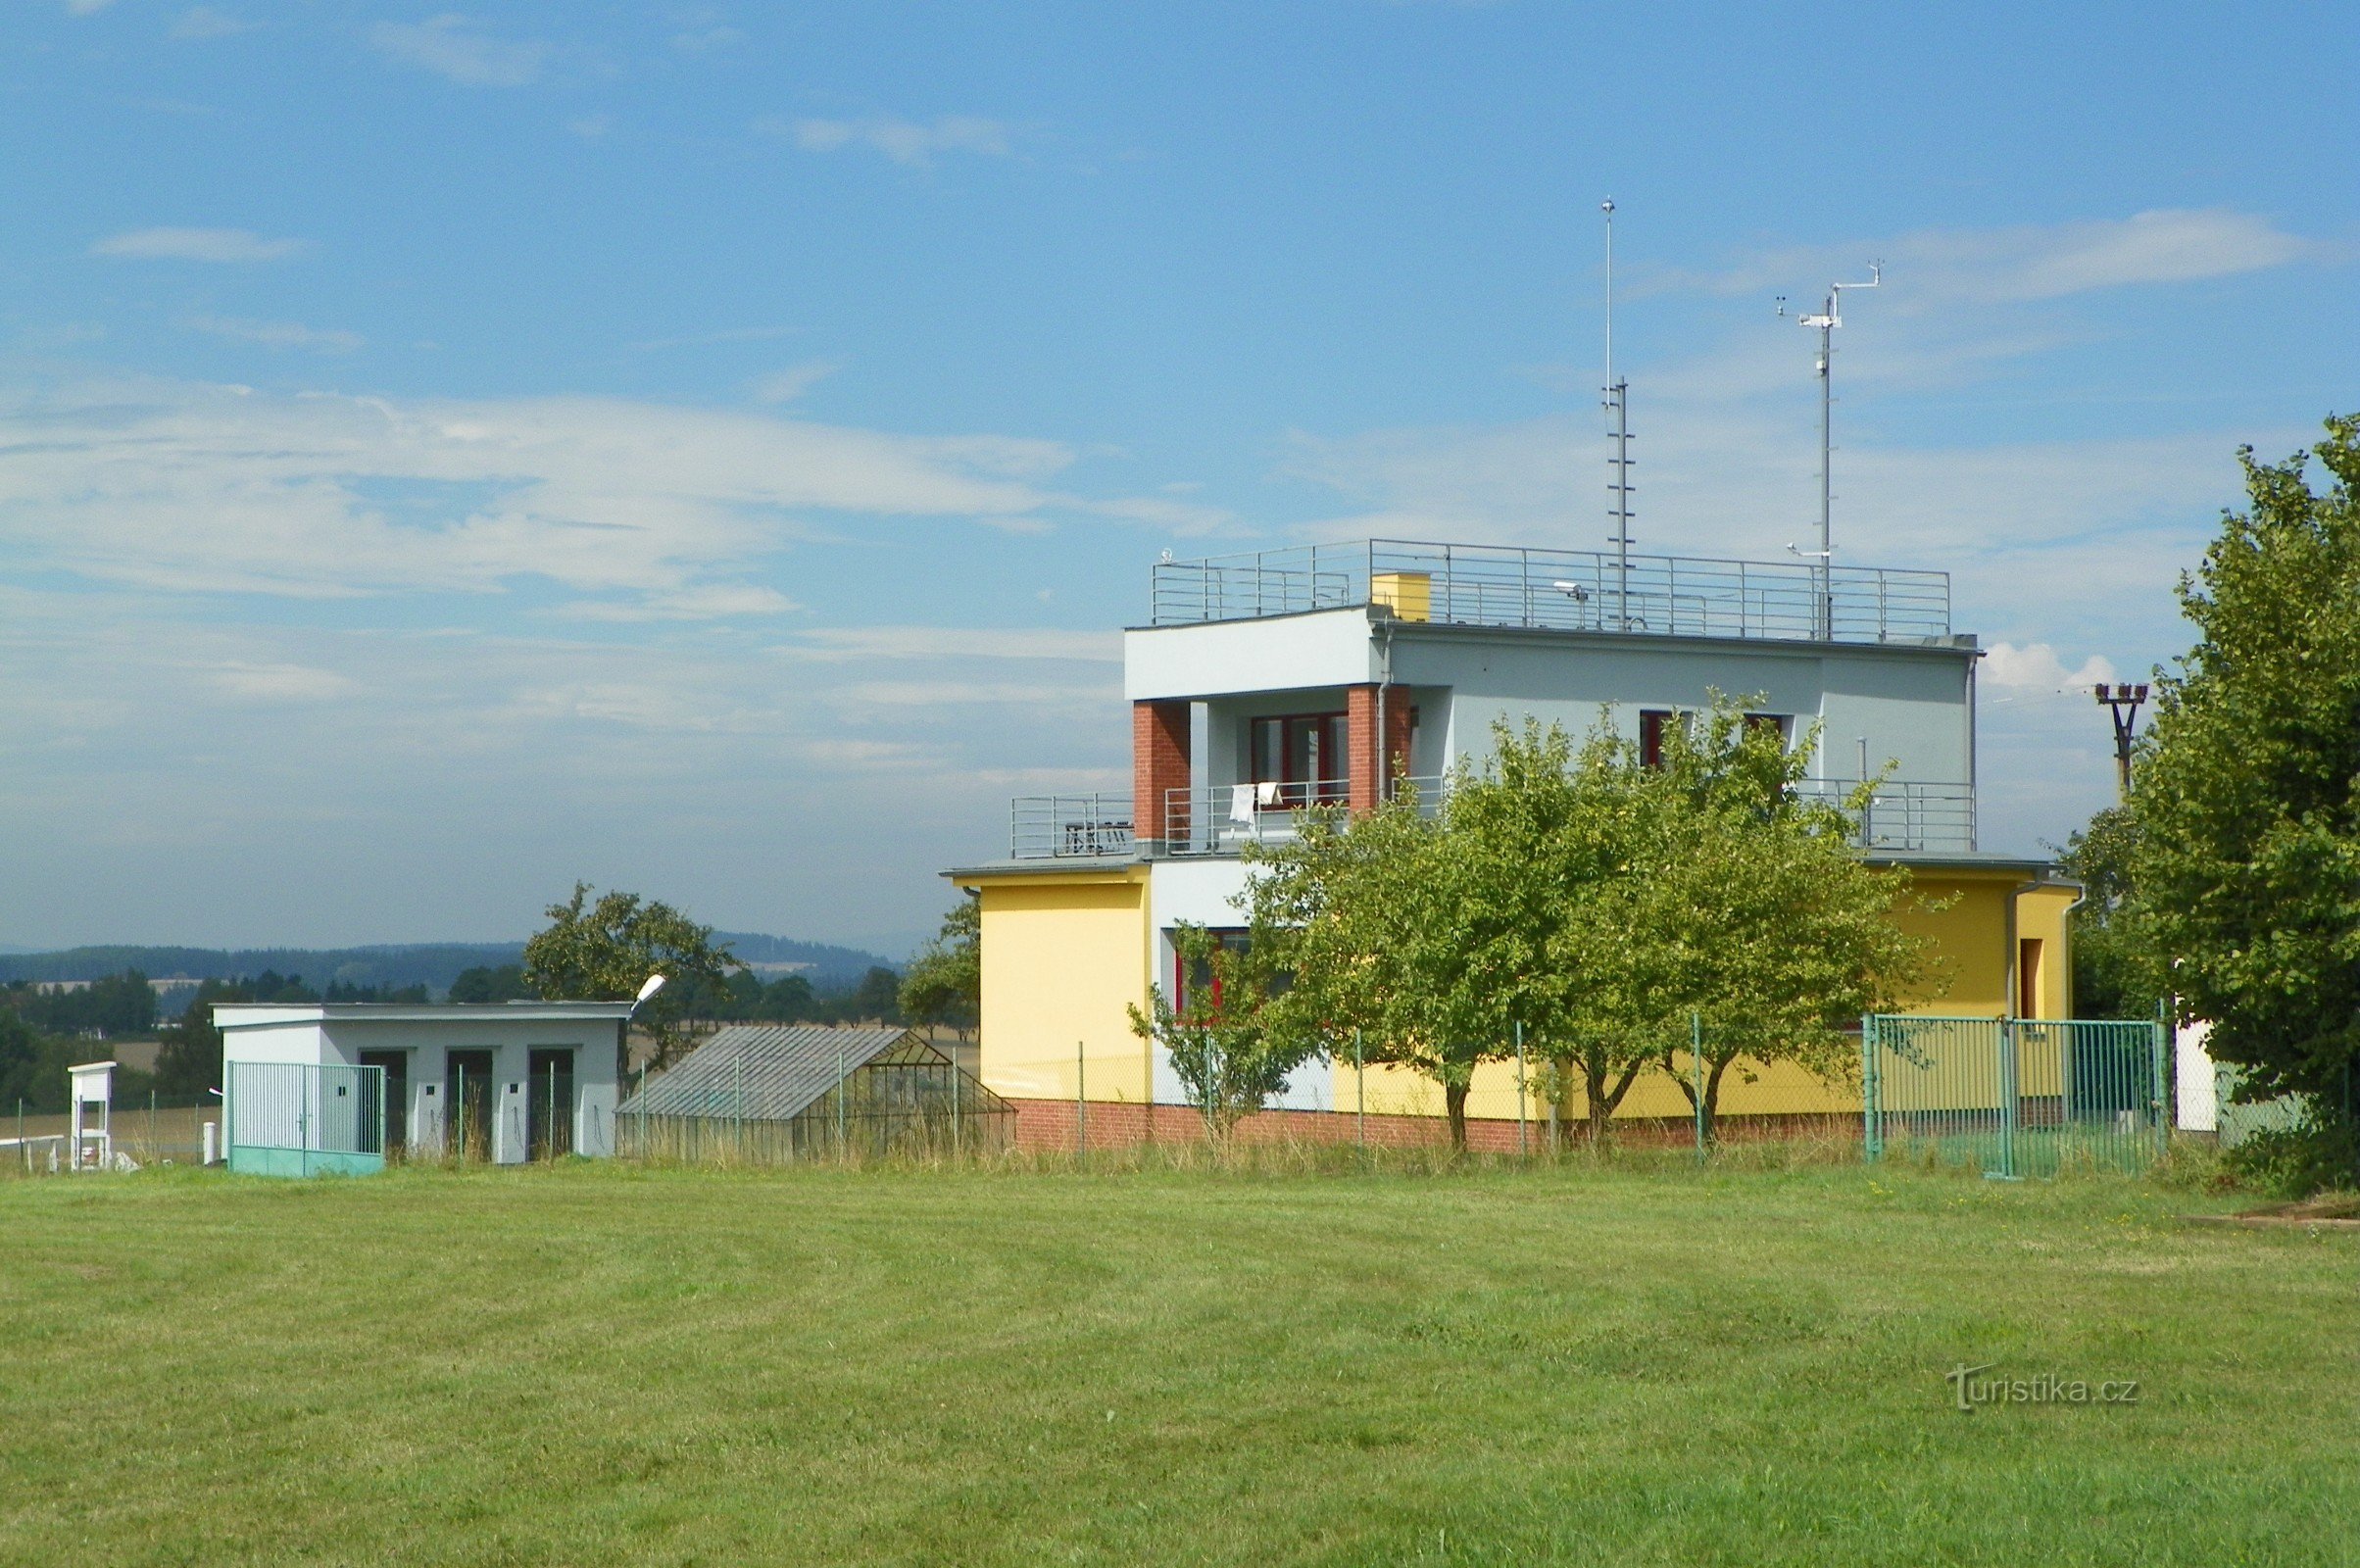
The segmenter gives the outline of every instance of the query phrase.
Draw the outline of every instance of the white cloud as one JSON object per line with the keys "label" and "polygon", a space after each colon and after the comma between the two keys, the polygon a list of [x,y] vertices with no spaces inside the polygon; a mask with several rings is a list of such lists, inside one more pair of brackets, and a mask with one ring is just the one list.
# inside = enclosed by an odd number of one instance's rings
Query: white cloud
{"label": "white cloud", "polygon": [[238,700],[270,702],[318,702],[343,696],[355,689],[353,681],[335,671],[289,663],[232,663],[220,664],[207,671],[212,682],[222,694]]}
{"label": "white cloud", "polygon": [[1839,247],[1795,248],[1762,254],[1727,270],[1710,273],[1668,271],[1641,280],[1634,292],[1689,287],[1723,293],[1766,292],[1779,287],[1807,290],[1812,299],[1830,278],[1865,276],[1868,257],[1886,261],[1892,285],[1908,287],[1918,304],[2044,300],[2116,287],[2188,282],[2258,271],[2305,261],[2348,260],[2347,248],[2287,232],[2267,218],[2227,209],[2157,209],[2114,219],[1975,230],[1929,229]]}
{"label": "white cloud", "polygon": [[289,238],[265,238],[249,230],[234,228],[156,227],[123,232],[93,243],[89,255],[108,258],[183,260],[219,264],[254,263],[280,260],[308,249],[307,241]]}
{"label": "white cloud", "polygon": [[68,0],[67,9],[71,15],[79,16],[93,15],[106,9],[113,4],[115,0]]}
{"label": "white cloud", "polygon": [[567,120],[565,123],[567,131],[585,140],[599,140],[611,133],[615,122],[612,115],[601,113]]}
{"label": "white cloud", "polygon": [[362,335],[345,329],[317,329],[298,323],[202,316],[189,318],[185,324],[193,330],[273,349],[297,348],[335,354],[354,352],[366,344]]}
{"label": "white cloud", "polygon": [[253,29],[255,24],[208,6],[198,5],[185,12],[172,29],[172,37],[187,40],[205,40],[234,35]]}
{"label": "white cloud", "polygon": [[910,167],[926,167],[942,154],[964,153],[987,156],[1008,156],[1012,152],[1011,129],[1005,122],[975,117],[950,116],[925,123],[890,117],[856,120],[803,119],[789,123],[772,119],[757,122],[758,130],[787,136],[806,151],[830,152],[850,147],[862,147],[882,153],[895,162]]}
{"label": "white cloud", "polygon": [[798,642],[780,651],[817,662],[936,660],[957,662],[974,660],[1061,661],[1119,663],[1121,659],[1120,633],[1109,631],[1080,631],[1045,628],[969,628],[905,625],[814,628],[798,633]]}
{"label": "white cloud", "polygon": [[2115,664],[2101,656],[2090,656],[2077,668],[2068,670],[2053,646],[2043,642],[2020,646],[2002,641],[1991,646],[1979,671],[1979,680],[1987,686],[2038,694],[2086,693],[2097,683],[2116,680]]}
{"label": "white cloud", "polygon": [[422,68],[459,84],[474,86],[523,86],[539,79],[551,58],[553,46],[541,40],[503,39],[480,30],[464,16],[448,12],[418,24],[378,23],[369,30],[369,43],[390,60]]}
{"label": "white cloud", "polygon": [[818,382],[843,368],[839,361],[811,360],[760,378],[753,385],[754,395],[762,402],[775,404],[792,403]]}
{"label": "white cloud", "polygon": [[156,590],[327,598],[408,593],[489,594],[531,580],[612,617],[615,607],[662,618],[775,615],[792,607],[760,580],[783,552],[849,517],[1001,523],[1081,504],[1038,483],[1069,467],[1075,454],[1057,443],[1004,436],[910,437],[753,414],[599,399],[405,401],[321,394],[287,396],[189,383],[102,381],[48,395],[0,396],[0,441],[19,454],[0,472],[0,549],[19,564]]}

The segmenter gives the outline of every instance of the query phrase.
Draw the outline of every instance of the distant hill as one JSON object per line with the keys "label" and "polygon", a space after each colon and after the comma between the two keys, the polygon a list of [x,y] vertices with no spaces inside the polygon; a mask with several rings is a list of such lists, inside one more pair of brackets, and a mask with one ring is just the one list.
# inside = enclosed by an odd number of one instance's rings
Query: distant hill
{"label": "distant hill", "polygon": [[[223,950],[162,946],[89,946],[61,951],[0,954],[0,983],[15,980],[90,980],[134,967],[150,977],[227,978],[272,970],[320,987],[336,980],[362,986],[399,987],[421,984],[440,994],[465,969],[520,962],[520,943],[382,945],[324,950],[282,948]],[[859,950],[756,933],[716,933],[742,959],[766,967],[793,964],[822,989],[854,984],[872,966],[898,967],[878,955]]]}

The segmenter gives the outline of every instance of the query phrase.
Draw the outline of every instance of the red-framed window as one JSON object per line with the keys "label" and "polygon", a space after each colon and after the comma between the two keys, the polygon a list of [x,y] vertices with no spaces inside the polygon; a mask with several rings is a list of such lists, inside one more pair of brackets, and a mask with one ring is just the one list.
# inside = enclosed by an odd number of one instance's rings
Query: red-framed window
{"label": "red-framed window", "polygon": [[1349,798],[1349,738],[1347,713],[1341,711],[1254,718],[1249,725],[1249,782],[1270,797],[1256,804],[1273,808],[1341,803]]}
{"label": "red-framed window", "polygon": [[[1643,710],[1640,713],[1640,760],[1643,767],[1661,768],[1663,760],[1663,740],[1667,727],[1677,722],[1685,722],[1690,715],[1671,710]],[[1766,728],[1776,731],[1784,747],[1792,742],[1793,715],[1765,712],[1748,712],[1743,718],[1747,728]]]}
{"label": "red-framed window", "polygon": [[[1212,989],[1211,1001],[1217,1008],[1220,1001],[1218,980],[1209,972],[1209,963],[1203,960],[1191,965],[1186,956],[1174,949],[1171,990],[1174,1010],[1186,1009],[1197,991],[1209,985]],[[1218,949],[1242,956],[1249,948],[1249,934],[1244,928],[1215,928],[1205,932]]]}

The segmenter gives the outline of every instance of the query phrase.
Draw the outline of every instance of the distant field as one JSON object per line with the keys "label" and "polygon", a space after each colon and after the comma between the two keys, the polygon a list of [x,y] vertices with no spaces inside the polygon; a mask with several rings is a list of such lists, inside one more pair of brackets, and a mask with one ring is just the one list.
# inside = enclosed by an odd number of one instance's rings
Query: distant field
{"label": "distant field", "polygon": [[[1909,1172],[1495,1171],[1440,1176],[643,1171],[610,1166],[508,1171],[407,1170],[358,1182],[268,1183],[198,1171],[0,1182],[0,1561],[124,1564],[1343,1563],[2351,1563],[2360,1552],[2360,1240],[2175,1227],[2169,1214],[2209,1203],[2114,1178],[2014,1186]],[[2009,1377],[2139,1381],[2137,1404],[1954,1407],[1944,1372],[1961,1361]]]}

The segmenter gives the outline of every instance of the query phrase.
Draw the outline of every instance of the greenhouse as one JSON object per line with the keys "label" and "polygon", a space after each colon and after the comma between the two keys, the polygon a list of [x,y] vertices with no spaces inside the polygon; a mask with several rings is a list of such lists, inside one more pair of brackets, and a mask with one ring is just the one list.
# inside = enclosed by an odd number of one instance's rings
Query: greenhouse
{"label": "greenhouse", "polygon": [[1003,1148],[1012,1136],[1014,1110],[938,1046],[909,1028],[748,1025],[722,1028],[670,1070],[644,1081],[616,1111],[618,1152],[643,1157],[772,1161],[832,1155],[959,1152]]}

